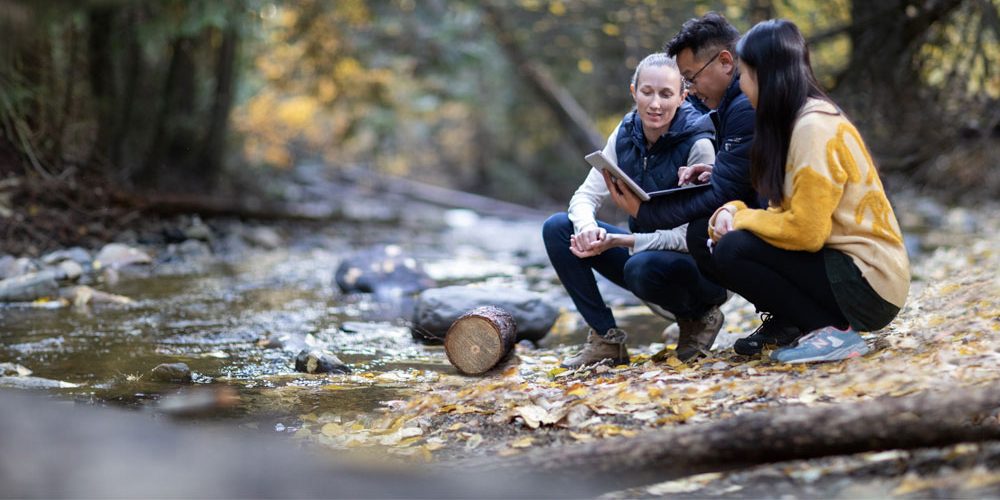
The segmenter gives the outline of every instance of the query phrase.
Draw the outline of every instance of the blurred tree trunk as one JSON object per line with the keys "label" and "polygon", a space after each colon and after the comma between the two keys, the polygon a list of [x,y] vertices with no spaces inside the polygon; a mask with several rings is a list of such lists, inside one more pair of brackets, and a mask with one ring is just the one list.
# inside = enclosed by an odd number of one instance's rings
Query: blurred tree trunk
{"label": "blurred tree trunk", "polygon": [[125,59],[125,78],[120,113],[120,119],[115,131],[115,139],[111,159],[119,180],[128,179],[130,173],[134,168],[134,159],[139,157],[134,150],[139,147],[136,143],[135,116],[136,102],[140,100],[139,95],[140,83],[145,71],[145,67],[142,55],[142,47],[138,38],[137,25],[141,22],[142,16],[139,10],[143,7],[139,5],[131,9],[128,15],[128,23],[122,35],[122,39],[126,46]]}
{"label": "blurred tree trunk", "polygon": [[191,37],[182,35],[175,38],[171,45],[171,57],[165,80],[160,93],[162,97],[156,113],[154,132],[151,145],[142,168],[133,180],[139,185],[145,187],[154,187],[178,181],[177,172],[170,173],[171,170],[189,171],[187,164],[191,161],[190,152],[196,143],[196,137],[192,130],[195,90],[195,63],[192,53],[194,41]]}
{"label": "blurred tree trunk", "polygon": [[88,16],[89,24],[88,56],[91,92],[96,108],[97,134],[90,163],[101,166],[106,169],[114,167],[113,163],[115,156],[115,132],[118,128],[116,119],[118,115],[114,112],[115,105],[119,102],[115,75],[116,69],[112,38],[117,28],[114,21],[119,9],[110,5],[102,5],[91,9]]}
{"label": "blurred tree trunk", "polygon": [[751,23],[754,24],[765,20],[775,18],[775,12],[772,0],[748,0],[748,13]]}
{"label": "blurred tree trunk", "polygon": [[229,116],[233,101],[234,94],[236,57],[238,41],[238,31],[234,26],[230,26],[223,31],[217,57],[215,76],[216,82],[212,106],[209,119],[207,133],[204,139],[200,160],[195,167],[201,171],[209,185],[213,185],[221,169],[224,155],[229,121]]}
{"label": "blurred tree trunk", "polygon": [[917,165],[939,150],[943,142],[951,139],[954,135],[941,133],[947,129],[937,115],[929,116],[926,90],[921,83],[920,70],[916,55],[929,29],[957,8],[964,0],[884,0],[877,2],[854,0],[851,4],[852,26],[847,30],[851,43],[850,61],[834,90],[838,102],[845,108],[870,140],[869,145],[889,168],[906,170]]}
{"label": "blurred tree trunk", "polygon": [[487,22],[495,32],[497,41],[528,87],[534,90],[542,101],[553,113],[557,118],[556,122],[564,127],[570,140],[574,143],[581,154],[586,154],[603,147],[603,141],[587,114],[568,91],[557,84],[541,66],[531,61],[527,54],[512,36],[513,32],[507,24],[500,8],[490,3],[484,3],[483,9]]}

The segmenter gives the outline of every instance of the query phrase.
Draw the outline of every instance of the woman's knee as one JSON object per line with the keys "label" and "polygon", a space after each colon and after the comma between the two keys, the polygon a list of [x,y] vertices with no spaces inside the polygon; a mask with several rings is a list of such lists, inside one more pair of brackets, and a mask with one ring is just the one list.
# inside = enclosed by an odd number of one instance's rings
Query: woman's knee
{"label": "woman's knee", "polygon": [[742,261],[746,260],[747,251],[751,249],[756,238],[752,233],[744,230],[736,230],[728,233],[721,238],[715,245],[712,255],[716,266],[721,272],[726,273],[740,269]]}
{"label": "woman's knee", "polygon": [[551,216],[544,222],[542,230],[543,239],[546,244],[568,242],[570,235],[572,235],[574,230],[572,221],[570,221],[566,212],[559,212]]}
{"label": "woman's knee", "polygon": [[623,270],[623,277],[628,289],[638,297],[644,300],[654,300],[661,292],[666,283],[684,281],[680,274],[684,272],[685,263],[676,259],[665,258],[661,255],[656,255],[652,252],[641,252],[628,259]]}

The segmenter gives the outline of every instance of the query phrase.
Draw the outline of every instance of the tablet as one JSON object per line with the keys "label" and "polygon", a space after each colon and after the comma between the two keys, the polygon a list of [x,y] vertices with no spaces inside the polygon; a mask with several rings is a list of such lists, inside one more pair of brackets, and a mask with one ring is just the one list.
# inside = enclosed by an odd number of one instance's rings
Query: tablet
{"label": "tablet", "polygon": [[601,149],[585,156],[585,160],[593,167],[599,170],[605,170],[613,177],[619,180],[629,189],[642,201],[647,201],[652,197],[666,195],[678,192],[703,189],[711,186],[711,182],[700,184],[691,184],[657,191],[647,192],[637,184],[623,171],[618,166],[613,163],[604,155]]}

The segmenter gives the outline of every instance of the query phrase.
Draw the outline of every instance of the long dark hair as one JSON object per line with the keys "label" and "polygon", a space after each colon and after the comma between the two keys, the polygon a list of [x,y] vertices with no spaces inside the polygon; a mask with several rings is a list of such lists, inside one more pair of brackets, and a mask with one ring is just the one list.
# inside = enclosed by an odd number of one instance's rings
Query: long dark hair
{"label": "long dark hair", "polygon": [[821,89],[812,70],[806,42],[795,24],[783,19],[762,21],[748,31],[737,43],[736,54],[741,61],[755,71],[758,92],[757,97],[754,138],[751,153],[750,175],[754,189],[776,206],[782,202],[786,165],[793,127],[797,116],[807,99],[812,97],[830,100]]}

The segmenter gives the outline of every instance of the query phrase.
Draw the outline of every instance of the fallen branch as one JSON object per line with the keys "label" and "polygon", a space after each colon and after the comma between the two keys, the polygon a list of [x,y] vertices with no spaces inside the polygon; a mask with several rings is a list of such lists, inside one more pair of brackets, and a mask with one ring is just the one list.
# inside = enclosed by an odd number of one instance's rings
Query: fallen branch
{"label": "fallen branch", "polygon": [[1000,425],[972,425],[976,419],[1000,407],[1000,387],[990,386],[920,394],[901,398],[881,398],[860,403],[814,407],[787,407],[779,410],[740,415],[721,421],[652,431],[630,438],[609,439],[558,449],[541,449],[507,460],[471,461],[461,464],[477,468],[515,468],[544,473],[556,481],[570,483],[586,475],[605,478],[608,491],[672,479],[702,472],[723,470],[775,462],[892,449],[910,449],[1000,439]]}
{"label": "fallen branch", "polygon": [[378,190],[405,196],[411,199],[443,207],[468,209],[481,214],[503,217],[525,217],[534,218],[547,216],[551,213],[529,207],[479,195],[424,183],[405,178],[381,174],[370,169],[345,167],[340,170],[340,178],[351,183],[359,185],[369,185]]}

